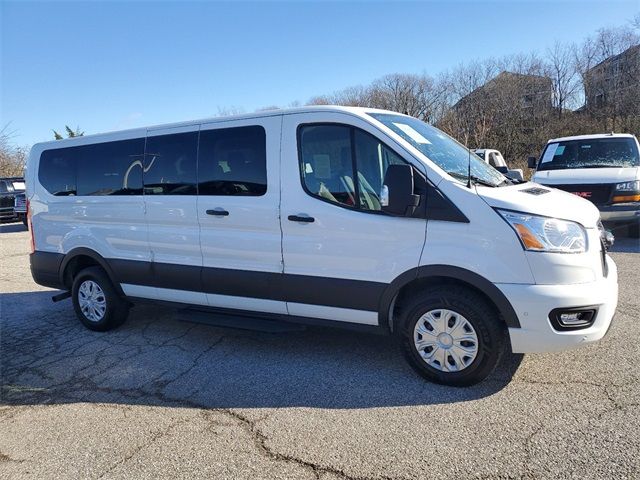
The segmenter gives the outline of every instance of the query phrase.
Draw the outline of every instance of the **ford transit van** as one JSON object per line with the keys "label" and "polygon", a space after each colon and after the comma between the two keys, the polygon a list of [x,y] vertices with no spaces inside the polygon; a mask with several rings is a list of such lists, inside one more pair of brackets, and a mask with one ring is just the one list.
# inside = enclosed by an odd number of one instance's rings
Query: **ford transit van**
{"label": "ford transit van", "polygon": [[321,325],[337,325],[398,336],[410,365],[430,381],[459,386],[476,383],[490,374],[503,354],[559,351],[597,341],[607,333],[618,302],[617,268],[605,250],[597,207],[583,198],[535,184],[511,181],[443,132],[414,118],[388,111],[330,106],[320,106],[180,123],[41,143],[31,149],[26,176],[33,251],[30,256],[32,276],[41,285],[63,290],[58,299],[70,295],[78,318],[89,329],[103,331],[122,325],[133,302],[153,301],[225,314]]}

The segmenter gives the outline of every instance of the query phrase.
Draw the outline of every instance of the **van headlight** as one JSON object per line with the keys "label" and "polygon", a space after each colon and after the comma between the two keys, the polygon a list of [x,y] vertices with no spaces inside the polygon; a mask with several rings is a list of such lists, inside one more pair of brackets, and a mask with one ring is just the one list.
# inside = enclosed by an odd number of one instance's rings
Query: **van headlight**
{"label": "van headlight", "polygon": [[531,251],[567,253],[581,253],[586,251],[587,242],[585,229],[578,223],[559,219],[534,215],[526,213],[496,209],[498,213],[506,220],[516,233],[525,249]]}

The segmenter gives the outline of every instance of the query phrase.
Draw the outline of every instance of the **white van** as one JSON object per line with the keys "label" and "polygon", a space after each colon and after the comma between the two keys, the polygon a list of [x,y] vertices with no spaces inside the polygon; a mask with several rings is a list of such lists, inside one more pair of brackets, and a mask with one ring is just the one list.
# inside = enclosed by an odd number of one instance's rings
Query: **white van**
{"label": "white van", "polygon": [[637,238],[640,234],[640,145],[635,137],[629,134],[597,134],[566,137],[549,140],[539,160],[535,157],[529,158],[529,167],[537,169],[532,180],[538,183],[570,192],[587,199],[594,203],[600,211],[602,220],[616,226],[628,225],[630,236]]}
{"label": "white van", "polygon": [[389,111],[329,106],[321,106],[197,121],[36,144],[31,151],[26,177],[33,248],[30,267],[36,283],[66,291],[58,299],[70,294],[79,320],[91,330],[107,330],[122,324],[133,302],[151,300],[228,314],[324,325],[338,325],[398,335],[412,367],[430,380],[451,385],[470,385],[487,377],[503,354],[557,351],[597,341],[606,334],[618,303],[617,270],[602,244],[598,210],[588,200],[533,184],[514,184],[444,133],[414,118]]}

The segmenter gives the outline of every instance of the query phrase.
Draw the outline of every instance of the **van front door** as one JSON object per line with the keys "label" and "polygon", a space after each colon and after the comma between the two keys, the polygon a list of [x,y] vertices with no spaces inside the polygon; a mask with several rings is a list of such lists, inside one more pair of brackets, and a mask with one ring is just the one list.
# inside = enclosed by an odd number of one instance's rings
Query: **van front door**
{"label": "van front door", "polygon": [[282,218],[284,270],[283,285],[289,314],[372,325],[378,325],[379,298],[391,281],[404,272],[418,266],[426,234],[426,219],[389,216],[381,211],[380,193],[386,169],[389,165],[405,163],[400,146],[362,119],[345,113],[313,112],[312,113],[284,115],[282,147]]}

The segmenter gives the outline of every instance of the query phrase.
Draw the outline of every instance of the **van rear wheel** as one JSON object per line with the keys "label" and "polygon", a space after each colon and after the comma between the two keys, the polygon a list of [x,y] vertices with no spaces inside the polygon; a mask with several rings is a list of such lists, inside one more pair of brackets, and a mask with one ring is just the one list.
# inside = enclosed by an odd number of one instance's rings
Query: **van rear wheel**
{"label": "van rear wheel", "polygon": [[86,328],[96,331],[106,331],[119,327],[127,318],[130,305],[119,296],[105,272],[99,267],[89,267],[80,271],[74,278],[72,289],[72,300],[77,317]]}
{"label": "van rear wheel", "polygon": [[403,306],[401,319],[402,327],[400,333],[403,350],[411,366],[421,375],[432,382],[454,386],[468,386],[480,382],[493,372],[506,347],[506,329],[495,309],[482,296],[467,288],[449,285],[433,288]]}

